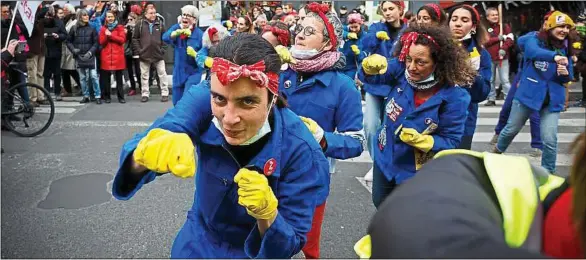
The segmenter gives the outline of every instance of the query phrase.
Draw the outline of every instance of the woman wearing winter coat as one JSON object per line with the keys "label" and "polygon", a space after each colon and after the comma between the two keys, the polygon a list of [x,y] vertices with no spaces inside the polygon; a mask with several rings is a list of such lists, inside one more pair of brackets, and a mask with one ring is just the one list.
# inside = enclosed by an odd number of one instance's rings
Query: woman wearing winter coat
{"label": "woman wearing winter coat", "polygon": [[96,67],[96,61],[95,56],[98,46],[98,36],[95,29],[89,24],[89,13],[84,9],[80,9],[77,13],[77,24],[71,29],[67,43],[67,47],[73,54],[76,61],[76,67],[80,76],[82,90],[84,96],[80,103],[90,103],[90,94],[89,87],[92,86],[94,90],[94,94],[97,104],[101,104],[101,92]]}
{"label": "woman wearing winter coat", "polygon": [[[72,52],[67,48],[66,42],[63,42],[62,47],[61,71],[62,75],[63,86],[65,91],[62,94],[62,96],[73,96],[73,91],[71,79],[72,77],[79,88],[81,86],[79,74],[76,69],[76,65],[74,56]],[[75,10],[72,5],[66,4],[64,8],[64,12],[67,13],[64,19],[65,27],[66,31],[68,35],[77,22],[76,17]]]}
{"label": "woman wearing winter coat", "polygon": [[136,23],[138,18],[138,14],[131,12],[128,16],[127,22],[125,26],[126,35],[125,52],[126,63],[128,75],[130,82],[130,90],[127,96],[132,96],[136,94],[136,87],[138,83],[138,90],[142,89],[142,84],[140,78],[140,66],[138,57],[133,57],[132,48],[132,36],[134,32]]}
{"label": "woman wearing winter coat", "polygon": [[111,103],[111,89],[110,85],[111,75],[114,74],[116,81],[116,86],[118,101],[121,103],[126,103],[124,98],[123,87],[123,72],[126,68],[126,65],[124,45],[126,42],[126,34],[122,25],[119,25],[114,12],[112,11],[107,11],[106,16],[106,23],[101,29],[99,37],[99,42],[102,47],[100,59],[100,63],[102,71],[101,77],[103,77],[105,86],[104,89],[103,97],[106,103]]}

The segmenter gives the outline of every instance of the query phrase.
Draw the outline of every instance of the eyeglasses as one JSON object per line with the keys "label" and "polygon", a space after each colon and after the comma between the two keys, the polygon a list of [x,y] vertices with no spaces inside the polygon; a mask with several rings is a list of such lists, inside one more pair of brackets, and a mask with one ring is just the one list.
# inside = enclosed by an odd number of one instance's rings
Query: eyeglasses
{"label": "eyeglasses", "polygon": [[302,25],[298,24],[296,27],[294,32],[295,34],[296,35],[302,32],[303,30],[303,34],[307,37],[311,36],[312,35],[316,34],[316,29],[313,27],[309,26],[303,27]]}
{"label": "eyeglasses", "polygon": [[189,14],[182,14],[182,17],[191,18],[195,18],[195,17]]}

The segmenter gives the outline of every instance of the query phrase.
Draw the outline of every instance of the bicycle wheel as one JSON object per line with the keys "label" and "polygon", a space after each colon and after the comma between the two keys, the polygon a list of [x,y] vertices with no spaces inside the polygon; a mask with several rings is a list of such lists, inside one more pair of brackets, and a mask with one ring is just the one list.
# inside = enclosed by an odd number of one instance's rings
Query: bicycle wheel
{"label": "bicycle wheel", "polygon": [[[11,87],[2,93],[4,104],[2,115],[2,120],[4,124],[10,131],[19,136],[24,137],[34,137],[46,131],[54,119],[55,111],[55,106],[49,92],[44,88],[38,85],[30,83],[22,83]],[[31,104],[28,97],[23,97],[24,93],[29,94],[23,90],[32,91],[38,91],[42,92],[46,99],[45,103],[37,107]]]}

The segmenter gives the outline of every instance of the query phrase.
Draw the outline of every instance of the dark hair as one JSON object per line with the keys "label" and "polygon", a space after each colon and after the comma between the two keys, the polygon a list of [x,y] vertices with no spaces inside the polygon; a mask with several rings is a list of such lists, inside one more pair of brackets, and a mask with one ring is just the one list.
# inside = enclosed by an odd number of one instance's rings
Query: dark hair
{"label": "dark hair", "polygon": [[586,132],[582,132],[575,140],[571,146],[571,150],[574,154],[574,160],[570,172],[570,184],[573,190],[572,210],[573,222],[577,224],[577,229],[581,247],[586,249]]}
{"label": "dark hair", "polygon": [[[404,31],[404,35],[411,32],[415,32],[428,35],[434,39],[438,46],[425,37],[418,37],[414,44],[420,44],[429,47],[432,58],[435,63],[436,68],[434,73],[441,83],[452,85],[458,85],[462,86],[469,85],[477,75],[477,71],[471,67],[468,61],[470,55],[464,49],[455,44],[451,38],[451,34],[446,27],[422,26],[413,24]],[[398,57],[403,45],[402,41],[397,41],[394,56]]]}
{"label": "dark hair", "polygon": [[440,25],[442,25],[446,24],[447,18],[447,16],[445,12],[441,7],[439,8],[440,14],[440,16],[438,16],[436,11],[433,7],[426,5],[423,6],[418,9],[417,13],[418,15],[421,10],[425,10],[430,16],[432,20],[432,21],[436,22]]}
{"label": "dark hair", "polygon": [[484,48],[484,44],[488,41],[489,37],[487,30],[484,25],[481,21],[481,17],[478,14],[477,10],[470,6],[465,4],[461,4],[454,7],[450,10],[448,19],[451,21],[454,12],[459,9],[464,9],[471,13],[472,23],[477,26],[475,32],[472,37],[475,39],[479,51]]}
{"label": "dark hair", "polygon": [[245,22],[249,27],[247,34],[248,33],[254,34],[254,27],[252,21],[252,19],[247,15],[242,15],[238,18],[242,18],[246,21]]}
{"label": "dark hair", "polygon": [[404,16],[403,14],[404,19],[409,20],[413,17],[414,14],[413,13],[410,9],[409,11],[405,12]]}
{"label": "dark hair", "polygon": [[[251,65],[264,59],[266,69],[264,71],[280,74],[282,64],[279,56],[272,45],[262,37],[256,34],[244,34],[240,33],[233,36],[229,36],[221,40],[218,45],[214,47],[210,53],[213,57],[222,58],[230,61],[238,65]],[[280,97],[277,99],[277,106],[281,108],[287,106],[286,101]],[[272,100],[272,94],[269,90],[269,100]]]}

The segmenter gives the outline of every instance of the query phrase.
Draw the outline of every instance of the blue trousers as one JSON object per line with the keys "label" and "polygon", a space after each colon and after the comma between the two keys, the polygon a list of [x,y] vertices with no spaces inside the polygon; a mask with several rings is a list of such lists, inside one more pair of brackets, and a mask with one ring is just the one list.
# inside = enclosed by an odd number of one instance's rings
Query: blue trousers
{"label": "blue trousers", "polygon": [[[520,74],[517,74],[513,82],[512,86],[509,90],[504,103],[501,110],[498,123],[495,128],[495,134],[499,135],[502,130],[505,126],[509,118],[513,101],[518,85],[520,77]],[[530,115],[529,119],[530,121],[531,145],[532,148],[542,149],[542,142],[540,132],[540,115],[538,111],[533,111]]]}

